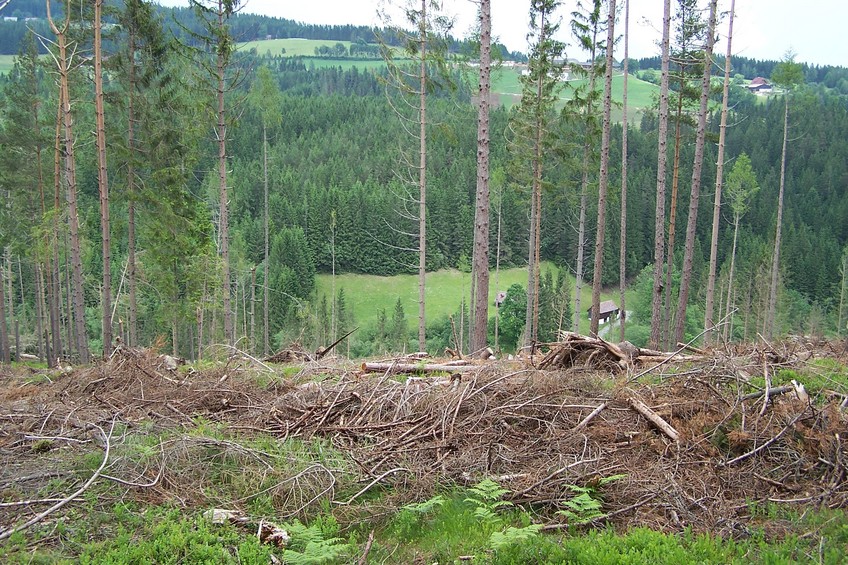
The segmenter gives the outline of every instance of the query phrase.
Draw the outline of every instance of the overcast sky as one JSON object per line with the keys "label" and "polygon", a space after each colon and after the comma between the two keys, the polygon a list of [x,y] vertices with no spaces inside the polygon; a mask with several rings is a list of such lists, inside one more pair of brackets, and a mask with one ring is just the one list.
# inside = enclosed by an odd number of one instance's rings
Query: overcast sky
{"label": "overcast sky", "polygon": [[[796,61],[824,65],[848,66],[848,42],[844,36],[848,4],[845,0],[738,0],[734,29],[733,53],[750,58],[779,60],[790,47],[797,53]],[[291,19],[306,23],[331,24],[380,25],[376,12],[380,0],[247,0],[243,11]],[[659,54],[658,42],[662,20],[662,0],[631,0],[630,57],[637,58]],[[527,52],[526,38],[529,2],[525,0],[491,0],[494,34],[511,50]],[[464,37],[475,23],[476,5],[469,0],[444,0],[445,11],[456,16],[455,36]],[[560,9],[562,39],[567,41],[567,15],[575,6],[577,0],[564,0]],[[721,43],[715,47],[720,54],[726,51],[726,20],[720,25]],[[172,6],[187,6],[187,0],[158,0],[162,4]],[[569,57],[581,58],[582,54],[571,47],[566,50]],[[729,10],[730,0],[719,0],[719,10]],[[623,32],[623,16],[618,29]]]}

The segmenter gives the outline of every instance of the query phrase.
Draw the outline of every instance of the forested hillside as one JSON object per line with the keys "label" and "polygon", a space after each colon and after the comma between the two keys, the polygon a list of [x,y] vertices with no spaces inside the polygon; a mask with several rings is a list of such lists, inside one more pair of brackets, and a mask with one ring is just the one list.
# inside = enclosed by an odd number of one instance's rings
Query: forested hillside
{"label": "forested hillside", "polygon": [[[316,67],[301,59],[236,52],[216,72],[214,22],[198,16],[194,50],[174,41],[166,31],[169,22],[144,2],[127,0],[110,13],[121,25],[107,48],[104,79],[106,163],[99,162],[95,143],[96,101],[91,62],[73,60],[67,71],[69,100],[60,107],[56,59],[37,58],[38,48],[31,35],[21,40],[15,69],[2,80],[0,184],[5,204],[0,211],[2,323],[10,349],[55,357],[80,355],[81,331],[93,352],[102,351],[104,287],[111,300],[113,334],[132,344],[162,341],[180,355],[197,358],[208,344],[227,342],[262,353],[265,305],[272,350],[296,338],[312,348],[356,326],[355,353],[375,354],[374,339],[388,332],[386,311],[364,320],[347,319],[344,288],[329,296],[316,294],[315,273],[363,273],[386,276],[417,271],[418,221],[410,206],[418,197],[410,191],[408,151],[418,142],[400,115],[401,96],[386,93],[390,72]],[[835,68],[823,74],[807,67],[806,80],[790,97],[776,332],[845,332],[848,232],[848,101]],[[594,261],[601,137],[580,94],[572,103],[548,107],[540,204],[533,205],[527,153],[522,153],[522,107],[490,109],[491,178],[490,268],[527,265],[531,208],[540,210],[540,259],[551,261],[573,276],[579,249],[580,202],[586,201],[585,264]],[[726,138],[725,185],[741,155],[748,155],[755,183],[734,237],[734,212],[726,195],[719,216],[717,311],[736,309],[727,340],[753,339],[765,326],[779,193],[786,107],[783,93],[757,98],[735,83]],[[427,135],[426,265],[428,271],[471,266],[477,181],[477,90],[469,69],[453,61],[428,94]],[[651,321],[651,281],[654,252],[659,118],[656,109],[628,127],[625,276],[637,293],[627,337],[644,345]],[[702,331],[710,252],[720,110],[713,104],[708,115],[699,214],[695,225],[686,337],[694,338]],[[602,284],[619,283],[622,125],[610,131],[608,224],[603,242]],[[675,230],[680,236],[672,263],[672,287],[677,290],[682,269],[696,133],[693,109],[681,121],[679,168],[666,174],[680,179]],[[233,15],[226,33],[238,36],[243,23],[258,36],[294,33],[355,41],[364,30],[350,26],[331,29],[279,20],[280,29],[263,28],[271,20]],[[574,299],[571,281],[541,281],[542,337],[571,324],[551,312]],[[451,342],[448,320],[428,320],[430,345],[441,349]],[[88,49],[94,39],[70,26],[67,42]],[[109,217],[103,216],[103,168],[108,168]],[[268,190],[269,249],[265,249],[265,184]],[[104,266],[110,258],[111,287],[104,284]],[[733,241],[735,278],[728,289]],[[6,10],[29,9],[14,0]],[[599,74],[595,96],[604,88]]]}
{"label": "forested hillside", "polygon": [[[270,17],[242,11],[234,14],[229,21],[230,33],[235,40],[241,42],[265,39],[278,39],[295,38],[352,42],[358,45],[373,44],[378,34],[389,44],[398,45],[399,38],[383,29],[357,25],[321,25],[281,18]],[[45,0],[10,0],[2,14],[4,19],[0,19],[0,54],[15,54],[23,37],[29,29],[44,37],[54,37],[46,21],[47,13]],[[193,44],[193,35],[200,31],[202,24],[193,10],[185,7],[169,8],[153,4],[152,9],[160,19],[165,30],[187,44]],[[450,48],[453,52],[469,52],[474,48],[470,41],[451,37]],[[524,54],[508,51],[504,45],[496,45],[499,54],[503,59],[526,60]],[[62,14],[64,3],[60,0],[51,0],[53,15]],[[107,8],[103,21],[114,24],[117,20],[113,10]],[[125,2],[114,2],[117,12]],[[46,51],[39,46],[41,53]]]}

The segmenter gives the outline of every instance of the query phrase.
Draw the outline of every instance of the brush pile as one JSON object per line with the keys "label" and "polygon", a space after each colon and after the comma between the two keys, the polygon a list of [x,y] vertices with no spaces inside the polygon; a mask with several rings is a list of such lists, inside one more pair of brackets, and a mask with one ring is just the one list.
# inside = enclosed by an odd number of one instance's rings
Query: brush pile
{"label": "brush pile", "polygon": [[[192,478],[167,467],[203,451],[202,437],[190,434],[199,421],[211,422],[232,433],[225,446],[248,460],[266,461],[264,454],[239,447],[239,438],[271,436],[281,442],[296,438],[308,442],[319,438],[344,454],[363,487],[356,493],[335,494],[340,470],[314,461],[291,467],[291,477],[279,478],[292,510],[303,511],[325,498],[340,506],[358,505],[370,489],[392,488],[388,501],[397,505],[431,496],[440,484],[472,484],[488,476],[510,489],[513,502],[532,504],[549,517],[575,495],[571,486],[593,486],[612,474],[624,477],[601,488],[607,519],[619,525],[638,525],[677,530],[687,527],[729,536],[744,534],[751,518],[750,501],[845,508],[848,503],[848,464],[844,442],[848,434],[848,376],[829,377],[801,395],[795,386],[764,388],[758,376],[807,365],[828,351],[798,343],[769,348],[714,352],[680,361],[669,358],[649,372],[635,373],[632,357],[614,345],[574,335],[553,346],[538,366],[487,362],[457,373],[405,378],[387,372],[369,374],[352,367],[318,368],[306,364],[294,378],[283,379],[254,365],[230,365],[203,372],[170,371],[153,352],[125,349],[102,365],[53,377],[52,383],[26,384],[30,376],[6,375],[0,385],[0,488],[49,465],[34,446],[40,437],[75,446],[92,440],[89,424],[104,425],[114,419],[131,430],[143,426],[183,434],[162,447],[160,463],[116,468],[148,485],[147,496],[192,504]],[[293,491],[308,481],[308,487],[292,502]],[[44,483],[33,479],[32,489]]]}

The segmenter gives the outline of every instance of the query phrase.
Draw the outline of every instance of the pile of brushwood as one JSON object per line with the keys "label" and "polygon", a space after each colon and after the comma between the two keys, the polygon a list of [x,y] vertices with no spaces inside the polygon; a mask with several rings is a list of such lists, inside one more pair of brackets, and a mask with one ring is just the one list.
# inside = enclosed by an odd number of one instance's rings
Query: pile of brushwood
{"label": "pile of brushwood", "polygon": [[[573,495],[572,486],[595,486],[605,477],[624,475],[603,487],[604,517],[598,520],[622,527],[639,525],[675,531],[688,527],[729,537],[747,534],[753,501],[808,507],[845,508],[848,503],[846,443],[848,439],[848,354],[843,343],[795,339],[777,343],[661,353],[568,334],[533,357],[508,361],[453,361],[400,358],[357,366],[328,357],[286,369],[237,354],[209,370],[173,369],[155,351],[124,348],[99,365],[55,372],[0,367],[0,538],[62,514],[92,485],[107,483],[124,498],[203,509],[222,503],[243,511],[258,493],[272,497],[279,516],[307,517],[323,505],[362,519],[412,501],[426,499],[448,484],[470,485],[488,476],[509,489],[512,502],[530,505],[553,528],[565,519],[555,514]],[[261,468],[275,480],[258,481],[240,500],[210,500],[211,482],[204,461],[212,449]],[[335,465],[310,457],[281,466],[251,440],[260,437],[306,445],[315,441],[344,455]],[[123,456],[120,448],[137,434],[154,432],[163,439],[143,457]],[[38,499],[56,476],[71,477],[66,490]],[[68,461],[77,453],[97,454],[95,465],[84,471]],[[796,377],[815,374],[814,383]]]}

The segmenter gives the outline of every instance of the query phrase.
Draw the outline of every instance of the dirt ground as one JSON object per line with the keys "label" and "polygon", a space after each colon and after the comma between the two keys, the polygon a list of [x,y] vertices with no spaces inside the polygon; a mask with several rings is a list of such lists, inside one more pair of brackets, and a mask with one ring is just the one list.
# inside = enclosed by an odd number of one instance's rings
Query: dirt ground
{"label": "dirt ground", "polygon": [[[165,358],[149,350],[122,349],[97,366],[59,371],[0,368],[0,536],[66,498],[89,482],[110,482],[127,498],[156,503],[175,502],[188,508],[208,507],[209,501],[196,481],[209,480],[192,461],[210,445],[223,447],[260,467],[270,459],[259,449],[242,445],[252,439],[319,441],[344,454],[345,470],[306,455],[271,487],[292,515],[306,515],[326,498],[353,512],[367,513],[369,491],[381,489],[383,506],[430,497],[441,485],[472,484],[487,476],[510,489],[513,502],[529,505],[549,522],[573,493],[571,486],[595,486],[605,477],[624,475],[603,488],[605,520],[621,527],[646,526],[670,532],[690,528],[729,537],[746,535],[754,518],[752,504],[770,503],[798,508],[846,508],[848,501],[845,442],[848,437],[848,356],[845,343],[796,339],[768,346],[713,349],[699,354],[615,365],[584,355],[557,354],[556,368],[538,369],[542,355],[533,360],[476,362],[452,374],[400,376],[390,371],[367,373],[350,363],[331,359],[279,367],[239,357],[202,371],[169,368]],[[117,447],[142,432],[168,438],[151,446],[149,457],[122,457]],[[73,478],[62,485],[68,490],[37,501],[56,477]],[[214,437],[196,431],[205,425],[222,432]],[[790,376],[807,389],[803,391],[788,382]],[[91,457],[88,466],[80,467],[80,457]],[[232,505],[243,507],[250,495]]]}

